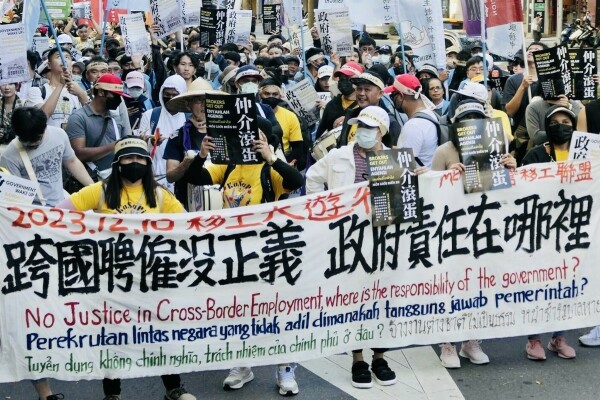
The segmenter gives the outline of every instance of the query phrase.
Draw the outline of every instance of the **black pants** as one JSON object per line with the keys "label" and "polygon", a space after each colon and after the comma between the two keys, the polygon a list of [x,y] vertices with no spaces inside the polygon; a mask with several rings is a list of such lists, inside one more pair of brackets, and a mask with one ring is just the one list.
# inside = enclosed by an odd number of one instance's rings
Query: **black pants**
{"label": "black pants", "polygon": [[[376,353],[383,353],[387,351],[389,349],[385,348],[372,348],[371,350]],[[361,349],[357,349],[359,350],[353,350],[352,352],[353,354],[362,353],[363,350]]]}
{"label": "black pants", "polygon": [[[103,378],[103,390],[105,396],[116,395],[121,395],[121,379],[111,379]],[[181,384],[180,374],[174,374],[172,375],[162,375],[161,377],[164,386],[167,392],[173,389],[180,388]]]}

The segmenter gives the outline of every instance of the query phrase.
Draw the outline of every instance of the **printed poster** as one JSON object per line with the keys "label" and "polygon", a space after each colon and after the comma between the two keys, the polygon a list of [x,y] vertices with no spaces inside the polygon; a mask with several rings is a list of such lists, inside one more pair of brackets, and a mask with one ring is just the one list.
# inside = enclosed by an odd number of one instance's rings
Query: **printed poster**
{"label": "printed poster", "polygon": [[211,152],[211,161],[215,164],[258,164],[263,162],[262,156],[253,150],[254,142],[259,138],[257,114],[255,97],[251,94],[235,95],[214,95],[208,94],[206,98],[207,133],[212,137],[217,148]]}
{"label": "printed poster", "polygon": [[574,131],[571,139],[569,151],[569,159],[577,160],[584,159],[596,158],[600,157],[600,134],[578,131]]}
{"label": "printed poster", "polygon": [[226,20],[225,43],[234,43],[240,45],[247,45],[250,41],[250,37],[252,22],[252,10],[240,10],[228,9],[227,12]]}
{"label": "printed poster", "polygon": [[465,193],[483,192],[491,190],[511,188],[510,170],[500,164],[501,156],[507,153],[507,148],[505,136],[500,118],[466,120],[452,124],[453,135],[456,139],[455,145],[459,153],[460,159],[466,170],[463,174],[463,183]]}
{"label": "printed poster", "polygon": [[319,111],[317,107],[317,101],[319,98],[317,93],[313,85],[311,85],[309,81],[305,79],[292,85],[286,89],[286,98],[287,102],[294,112],[299,116],[305,118],[308,124],[311,125],[315,123],[319,120]]}
{"label": "printed poster", "polygon": [[23,82],[30,79],[26,54],[27,50],[27,45],[24,26],[22,23],[14,24],[0,25],[0,43],[2,43],[2,52],[0,52],[0,84],[8,83]]}
{"label": "printed poster", "polygon": [[150,54],[151,52],[150,44],[148,38],[148,34],[145,27],[144,16],[141,12],[133,14],[121,15],[120,18],[121,33],[125,43],[125,53],[129,56],[136,54]]}
{"label": "printed poster", "polygon": [[263,34],[270,35],[274,33],[280,31],[280,19],[281,5],[277,4],[278,5],[263,5]]}
{"label": "printed poster", "polygon": [[46,36],[34,36],[32,39],[32,43],[31,50],[38,53],[40,57],[41,57],[44,52],[50,48],[50,38]]}
{"label": "printed poster", "polygon": [[83,1],[85,2],[73,3],[72,9],[73,11],[73,18],[78,19],[92,19],[92,13],[91,2],[87,1]]}
{"label": "printed poster", "polygon": [[180,30],[184,27],[183,21],[180,14],[180,7],[179,0],[150,0],[150,8],[154,24],[159,25],[159,30],[157,34],[158,37],[162,38]]}
{"label": "printed poster", "polygon": [[23,204],[32,204],[37,193],[38,185],[31,181],[23,178],[6,173],[0,172],[0,202],[6,203]]}
{"label": "printed poster", "polygon": [[342,8],[320,9],[315,10],[316,25],[319,32],[319,36],[321,40],[322,47],[327,55],[334,51],[341,56],[352,56],[353,50],[352,25],[350,21],[348,8]]}
{"label": "printed poster", "polygon": [[225,37],[227,10],[225,9],[201,9],[200,34],[200,46],[205,47],[209,47],[215,44],[219,46],[225,43],[224,41]]}
{"label": "printed poster", "polygon": [[596,99],[597,85],[593,78],[597,70],[596,60],[597,56],[595,49],[587,48],[569,48],[568,53],[571,71],[571,80],[572,94],[571,98],[577,100],[591,100]]}
{"label": "printed poster", "polygon": [[181,15],[185,26],[200,26],[200,16],[202,5],[202,0],[180,0],[182,6],[181,11]]}
{"label": "printed poster", "polygon": [[[569,68],[569,60],[567,57],[567,46],[557,46],[549,49],[533,52],[538,79],[542,89],[542,97],[546,100],[555,99],[562,95],[570,96],[572,92],[571,83],[571,76]],[[566,70],[567,75],[563,74]]]}

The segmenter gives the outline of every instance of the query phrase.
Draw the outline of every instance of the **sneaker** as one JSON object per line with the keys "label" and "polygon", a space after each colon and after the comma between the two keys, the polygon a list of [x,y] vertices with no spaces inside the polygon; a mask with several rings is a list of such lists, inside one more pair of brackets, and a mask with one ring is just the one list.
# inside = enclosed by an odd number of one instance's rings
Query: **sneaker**
{"label": "sneaker", "polygon": [[460,360],[457,353],[455,345],[448,343],[444,343],[440,345],[441,349],[440,359],[443,367],[451,369],[457,368],[461,368]]}
{"label": "sneaker", "polygon": [[168,391],[165,395],[164,400],[196,400],[196,397],[191,394],[188,393],[183,387],[179,387]]}
{"label": "sneaker", "polygon": [[459,354],[461,357],[468,358],[471,362],[471,363],[480,365],[489,363],[489,358],[482,350],[480,346],[480,341],[476,340],[472,340],[467,342],[463,342]]}
{"label": "sneaker", "polygon": [[223,388],[226,390],[233,390],[242,388],[245,384],[253,380],[254,376],[251,368],[247,367],[235,367],[230,370],[229,374],[223,383]]}
{"label": "sneaker", "polygon": [[58,394],[53,394],[49,396],[46,397],[46,400],[62,400],[64,399],[64,395],[60,393],[56,393]]}
{"label": "sneaker", "polygon": [[290,396],[295,395],[299,393],[298,385],[295,379],[294,368],[290,366],[281,366],[277,368],[276,375],[276,383],[279,388],[280,395],[286,396]]}
{"label": "sneaker", "polygon": [[104,397],[104,399],[102,400],[121,400],[121,396],[119,395],[111,395]]}
{"label": "sneaker", "polygon": [[596,326],[598,327],[593,328],[590,332],[580,337],[579,336],[579,341],[582,345],[592,347],[600,346],[600,326]]}
{"label": "sneaker", "polygon": [[390,369],[388,365],[386,360],[382,358],[378,358],[373,360],[371,367],[372,372],[375,376],[375,381],[379,384],[383,386],[394,385],[397,381],[395,372]]}
{"label": "sneaker", "polygon": [[558,336],[551,339],[547,347],[551,351],[556,352],[560,358],[571,359],[576,357],[576,352],[572,347],[568,345],[566,339],[562,336]]}
{"label": "sneaker", "polygon": [[362,361],[356,361],[352,366],[351,373],[352,371],[352,386],[358,388],[362,388],[364,389],[373,387],[371,374],[369,370],[369,366],[366,362]]}
{"label": "sneaker", "polygon": [[527,341],[526,349],[527,358],[532,360],[541,361],[546,360],[545,352],[540,339],[531,339]]}

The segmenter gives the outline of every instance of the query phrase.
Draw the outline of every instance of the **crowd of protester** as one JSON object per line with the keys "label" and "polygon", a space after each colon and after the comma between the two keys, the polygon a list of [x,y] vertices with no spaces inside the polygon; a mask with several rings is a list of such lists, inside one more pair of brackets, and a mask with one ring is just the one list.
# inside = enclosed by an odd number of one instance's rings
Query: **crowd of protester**
{"label": "crowd of protester", "polygon": [[[401,147],[411,148],[421,167],[418,174],[431,170],[464,170],[448,125],[461,120],[500,117],[509,148],[500,161],[507,169],[538,162],[565,161],[573,129],[600,133],[599,99],[585,104],[565,98],[543,101],[531,53],[547,46],[535,41],[509,61],[508,70],[500,69],[477,41],[469,48],[447,47],[444,70],[429,64],[417,65],[410,46],[379,46],[367,33],[359,36],[351,57],[325,53],[314,29],[313,42],[304,49],[293,48],[283,35],[273,34],[261,44],[253,33],[247,45],[227,44],[202,47],[198,28],[185,29],[184,34],[158,38],[156,26],[147,27],[151,54],[126,56],[119,27],[109,24],[103,46],[100,27],[92,21],[78,25],[72,19],[53,21],[58,34],[55,46],[41,55],[28,50],[29,81],[1,85],[0,165],[8,173],[40,182],[41,193],[34,201],[44,205],[106,213],[175,213],[198,210],[189,193],[209,184],[222,186],[222,208],[231,208],[282,200],[295,193],[313,193],[367,180],[366,151]],[[206,94],[254,94],[259,116],[260,137],[253,145],[264,161],[253,165],[218,165],[210,163],[209,153],[216,146],[207,131],[205,107]],[[361,350],[354,351],[350,383],[357,388],[370,388],[373,380],[382,385],[393,385],[397,378],[383,356],[388,349],[375,349],[372,361],[364,361]],[[305,79],[320,93],[329,92],[329,100],[319,100],[320,121],[311,123],[292,111],[285,99],[286,90]],[[476,340],[463,343],[459,353],[452,343],[441,344],[440,362],[447,368],[460,368],[460,356],[480,365],[491,361]],[[292,364],[281,364],[276,367],[276,381],[281,395],[293,395],[299,392]],[[167,400],[192,400],[196,397],[186,392],[178,375],[162,376]],[[226,390],[240,389],[254,378],[251,368],[233,367],[222,384]],[[546,347],[562,358],[575,358],[575,349],[568,344],[562,332],[555,332]],[[546,356],[539,332],[531,332],[524,350],[530,360],[544,360]],[[120,380],[103,380],[104,400],[120,400]],[[40,399],[55,400],[61,397],[52,393],[46,380],[34,381]],[[596,328],[579,340],[586,346],[600,346],[600,329]],[[489,77],[508,76],[504,88],[496,88]],[[311,153],[311,148],[326,143],[329,150]],[[35,35],[47,35],[49,30],[41,26]],[[61,46],[66,66],[56,47]],[[25,165],[33,164],[34,177]]]}

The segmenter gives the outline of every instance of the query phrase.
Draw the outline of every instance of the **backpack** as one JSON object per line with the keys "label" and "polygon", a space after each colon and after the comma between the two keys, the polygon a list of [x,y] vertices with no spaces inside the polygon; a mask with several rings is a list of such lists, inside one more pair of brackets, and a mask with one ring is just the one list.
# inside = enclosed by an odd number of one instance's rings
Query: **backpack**
{"label": "backpack", "polygon": [[427,113],[422,112],[418,112],[413,115],[414,118],[418,118],[427,120],[433,123],[436,127],[437,134],[438,140],[438,146],[445,143],[449,141],[449,130],[447,116],[440,117],[436,115],[435,119]]}
{"label": "backpack", "polygon": [[[261,203],[268,203],[276,201],[275,193],[270,175],[271,167],[268,163],[264,163],[261,172],[260,181],[263,189],[263,193]],[[229,163],[225,172],[223,182],[220,187],[220,190],[222,190],[230,175],[237,165]],[[279,198],[283,200],[283,197]]]}
{"label": "backpack", "polygon": [[303,144],[302,149],[302,156],[300,160],[297,160],[297,169],[301,171],[301,170],[305,169],[308,158],[313,144],[311,130],[309,125],[305,118],[299,116],[291,109],[287,103],[282,102],[278,105],[294,113],[299,121],[301,130]]}

